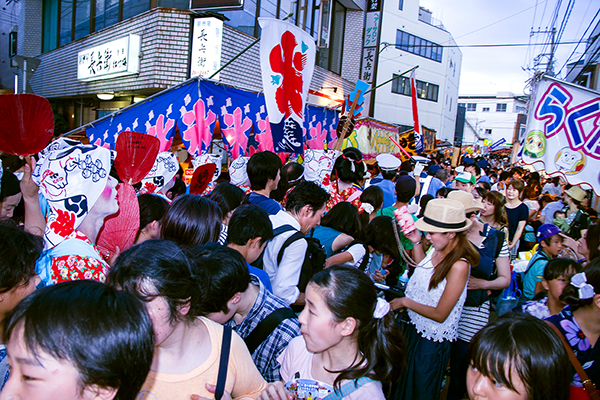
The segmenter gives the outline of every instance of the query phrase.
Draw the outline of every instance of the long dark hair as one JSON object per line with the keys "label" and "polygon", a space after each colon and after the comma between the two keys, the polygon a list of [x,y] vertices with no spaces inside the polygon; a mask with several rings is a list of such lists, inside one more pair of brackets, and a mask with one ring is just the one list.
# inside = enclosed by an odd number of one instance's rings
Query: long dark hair
{"label": "long dark hair", "polygon": [[494,221],[498,224],[504,227],[508,225],[507,215],[505,210],[506,200],[505,196],[501,193],[497,191],[489,191],[483,198],[495,206],[494,217]]}
{"label": "long dark hair", "polygon": [[571,379],[571,368],[566,351],[561,341],[554,331],[544,322],[528,314],[522,313],[507,313],[481,330],[473,337],[467,353],[467,357],[472,366],[478,370],[482,375],[504,386],[512,391],[517,392],[513,376],[513,370],[522,382],[526,390],[526,399],[531,400],[543,400],[548,399],[565,400],[569,399],[569,386]]}
{"label": "long dark hair", "polygon": [[[590,305],[594,302],[594,298],[582,299],[579,296],[579,289],[571,284],[569,284],[564,289],[559,299],[570,305],[575,309]],[[600,258],[597,258],[589,263],[584,269],[587,283],[593,286],[595,294],[600,294]]]}
{"label": "long dark hair", "polygon": [[386,255],[390,255],[394,260],[400,260],[401,256],[395,236],[393,224],[396,222],[391,217],[387,216],[378,216],[371,221],[361,233],[359,237],[363,243],[372,247],[378,252]]}
{"label": "long dark hair", "polygon": [[183,247],[190,248],[199,244],[205,244],[209,242],[217,242],[220,233],[222,220],[222,213],[220,208],[217,203],[205,197],[191,194],[187,194],[178,197],[171,205],[161,222],[161,238],[173,241]]}
{"label": "long dark hair", "polygon": [[448,246],[453,246],[453,250],[445,256],[439,264],[435,266],[435,270],[430,280],[429,290],[436,288],[446,277],[453,265],[462,258],[464,258],[469,262],[471,266],[478,266],[480,259],[480,254],[473,244],[467,239],[466,231],[461,232],[457,232],[453,243],[449,243]]}
{"label": "long dark hair", "polygon": [[323,226],[334,229],[339,232],[344,233],[354,238],[358,236],[360,229],[359,214],[357,208],[352,204],[348,202],[339,202],[323,217],[320,224]]}
{"label": "long dark hair", "polygon": [[592,223],[588,228],[586,235],[586,242],[589,252],[589,261],[593,260],[600,256],[600,248],[599,250],[600,242],[600,223]]}
{"label": "long dark hair", "polygon": [[391,312],[379,319],[372,317],[377,303],[377,296],[374,284],[365,274],[354,268],[342,266],[333,266],[314,275],[310,282],[317,286],[334,318],[339,323],[350,317],[355,319],[357,323],[355,332],[358,349],[355,362],[348,368],[342,371],[334,371],[339,373],[334,382],[334,387],[339,388],[342,380],[355,380],[365,376],[381,382],[387,390],[392,383],[396,382],[400,375],[405,362],[405,341]]}

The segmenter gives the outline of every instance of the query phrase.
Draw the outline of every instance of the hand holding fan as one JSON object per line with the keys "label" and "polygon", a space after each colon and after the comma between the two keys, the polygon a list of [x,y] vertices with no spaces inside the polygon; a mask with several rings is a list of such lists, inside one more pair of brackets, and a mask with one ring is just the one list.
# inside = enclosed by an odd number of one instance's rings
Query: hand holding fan
{"label": "hand holding fan", "polygon": [[135,184],[141,181],[151,170],[159,152],[160,140],[153,136],[143,133],[128,131],[124,131],[118,135],[115,148],[117,155],[114,162],[114,165],[121,180],[129,184]]}
{"label": "hand holding fan", "polygon": [[47,99],[41,96],[30,94],[10,94],[0,96],[0,121],[2,121],[3,128],[0,137],[0,151],[19,156],[25,156],[37,153],[44,149],[51,139],[54,131],[54,118],[52,109]]}

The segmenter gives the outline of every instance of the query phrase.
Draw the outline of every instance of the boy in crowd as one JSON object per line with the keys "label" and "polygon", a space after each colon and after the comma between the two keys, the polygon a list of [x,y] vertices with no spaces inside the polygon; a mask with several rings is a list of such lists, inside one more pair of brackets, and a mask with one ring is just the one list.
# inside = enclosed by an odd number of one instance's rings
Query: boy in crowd
{"label": "boy in crowd", "polygon": [[270,198],[271,192],[277,189],[280,178],[280,170],[282,166],[281,159],[274,153],[267,150],[262,152],[258,152],[251,156],[248,162],[246,170],[252,191],[248,197],[248,203],[258,205],[265,210],[269,215],[273,215],[284,209],[278,202]]}
{"label": "boy in crowd", "polygon": [[11,370],[10,377],[0,395],[1,399],[86,400],[134,400],[150,370],[154,347],[154,336],[151,320],[142,302],[134,296],[123,291],[116,291],[99,282],[88,280],[66,282],[40,289],[21,301],[4,320],[4,340],[8,342],[7,352]]}
{"label": "boy in crowd", "polygon": [[549,261],[544,269],[543,276],[541,283],[546,293],[541,299],[530,301],[523,306],[523,311],[541,319],[560,313],[567,304],[559,299],[564,289],[570,282],[572,276],[577,273],[582,272],[582,266],[575,261],[567,258],[557,258]]}
{"label": "boy in crowd", "polygon": [[476,184],[476,179],[471,173],[462,171],[458,174],[455,180],[455,189],[462,190],[468,193],[472,193],[473,189]]}
{"label": "boy in crowd", "polygon": [[543,224],[538,228],[537,237],[539,244],[539,249],[529,262],[526,270],[523,275],[523,294],[522,299],[528,301],[533,299],[536,294],[543,290],[543,286],[542,281],[544,277],[544,270],[548,262],[552,259],[557,257],[563,247],[563,233],[556,225],[550,224]]}
{"label": "boy in crowd", "polygon": [[249,274],[242,256],[231,248],[215,248],[211,250],[200,249],[198,254],[193,254],[197,272],[208,282],[208,290],[205,294],[205,308],[208,318],[218,323],[229,325],[245,342],[259,371],[268,383],[282,380],[279,372],[280,366],[277,359],[293,338],[300,335],[300,325],[295,314],[285,302],[268,291],[258,278]]}
{"label": "boy in crowd", "polygon": [[253,205],[243,205],[236,208],[230,219],[229,226],[228,242],[227,246],[239,252],[245,259],[250,274],[257,277],[270,293],[272,289],[268,274],[261,269],[249,265],[259,258],[263,251],[267,243],[273,236],[273,229],[267,213],[260,207]]}

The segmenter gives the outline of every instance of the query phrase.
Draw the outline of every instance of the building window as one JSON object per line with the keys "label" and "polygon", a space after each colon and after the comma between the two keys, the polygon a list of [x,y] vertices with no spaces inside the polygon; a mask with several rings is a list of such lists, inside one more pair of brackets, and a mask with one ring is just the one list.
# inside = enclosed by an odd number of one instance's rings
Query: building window
{"label": "building window", "polygon": [[404,0],[399,0],[399,8],[397,9],[402,10],[403,10],[403,8]]}
{"label": "building window", "polygon": [[476,103],[467,103],[466,106],[466,111],[476,111],[477,105]]}
{"label": "building window", "polygon": [[485,134],[487,135],[491,135],[492,133],[492,129],[485,129]]}
{"label": "building window", "polygon": [[497,103],[496,106],[496,112],[506,112],[507,110],[507,104],[505,103]]}
{"label": "building window", "polygon": [[339,1],[334,1],[329,42],[329,47],[318,49],[316,57],[316,64],[339,75],[341,74],[342,64],[343,44],[343,40],[345,32],[345,19],[346,9]]}
{"label": "building window", "polygon": [[[439,89],[439,85],[434,84],[418,80],[416,82],[417,96],[422,99],[437,102],[438,100]],[[392,85],[392,92],[395,93],[407,96],[412,96],[410,78],[406,77],[400,77],[393,80]],[[395,78],[399,75],[394,75]]]}
{"label": "building window", "polygon": [[489,112],[490,110],[490,108],[488,107],[484,107],[482,111],[483,112]]}
{"label": "building window", "polygon": [[442,60],[442,47],[437,44],[400,30],[397,30],[396,43],[396,48],[409,52],[434,61],[441,62]]}
{"label": "building window", "polygon": [[93,32],[100,30],[144,12],[150,9],[150,0],[43,0],[43,27],[42,52],[47,52],[54,49],[86,36]]}

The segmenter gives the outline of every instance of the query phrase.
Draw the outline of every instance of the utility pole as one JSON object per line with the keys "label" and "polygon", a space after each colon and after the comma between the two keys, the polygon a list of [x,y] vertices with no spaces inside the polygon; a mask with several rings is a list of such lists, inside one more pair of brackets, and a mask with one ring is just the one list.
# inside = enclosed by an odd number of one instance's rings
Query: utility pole
{"label": "utility pole", "polygon": [[549,76],[554,76],[553,63],[554,65],[554,58],[556,43],[555,45],[556,28],[552,28],[552,30],[543,30],[533,31],[529,34],[532,36],[535,34],[551,34],[551,40],[550,53],[542,53],[538,55],[534,58],[534,70],[538,71],[542,70],[541,66],[544,64],[542,60],[544,57],[548,57],[548,61],[545,66],[545,71]]}

